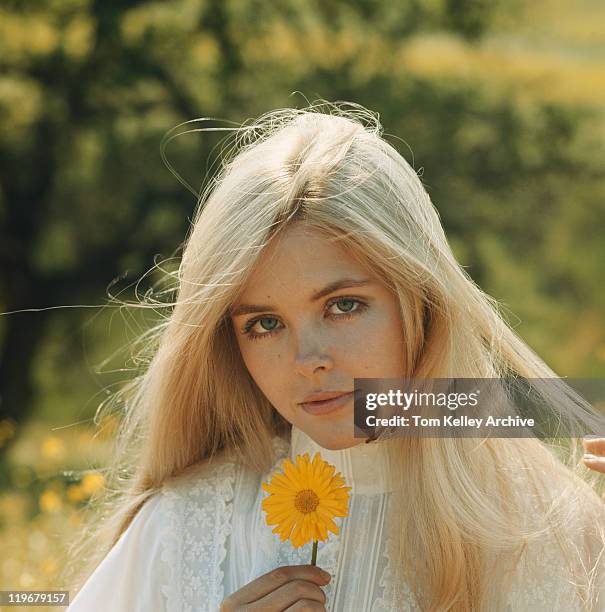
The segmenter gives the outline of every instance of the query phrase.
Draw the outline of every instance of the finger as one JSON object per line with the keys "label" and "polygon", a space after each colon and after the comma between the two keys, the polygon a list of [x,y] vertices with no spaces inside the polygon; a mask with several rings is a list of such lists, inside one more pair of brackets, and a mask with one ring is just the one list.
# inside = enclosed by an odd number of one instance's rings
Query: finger
{"label": "finger", "polygon": [[583,460],[586,466],[589,468],[602,473],[605,473],[605,457],[601,457],[595,456],[591,454],[586,454],[583,456]]}
{"label": "finger", "polygon": [[605,456],[605,438],[583,438],[583,443],[586,453],[590,454],[595,455]]}
{"label": "finger", "polygon": [[284,610],[302,600],[310,600],[315,601],[323,605],[326,600],[325,594],[317,584],[304,580],[293,580],[280,587],[259,600],[248,605],[246,609],[253,610]]}
{"label": "finger", "polygon": [[293,580],[304,580],[312,582],[318,585],[326,585],[330,579],[330,574],[326,572],[317,566],[311,565],[296,565],[292,566],[285,566],[279,567],[259,577],[247,584],[229,597],[230,603],[240,605],[251,603],[260,599]]}

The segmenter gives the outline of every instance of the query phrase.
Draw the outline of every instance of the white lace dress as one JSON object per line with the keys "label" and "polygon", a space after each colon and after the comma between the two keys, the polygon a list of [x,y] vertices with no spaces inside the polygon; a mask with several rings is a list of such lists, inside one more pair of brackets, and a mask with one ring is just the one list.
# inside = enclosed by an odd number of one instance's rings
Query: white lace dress
{"label": "white lace dress", "polygon": [[[261,489],[261,481],[267,481],[271,474],[259,478],[238,464],[224,460],[173,480],[145,504],[116,544],[75,597],[67,612],[144,612],[217,612],[224,597],[277,566],[310,563],[312,544],[296,549],[287,541],[282,543],[266,524],[260,501],[268,494]],[[320,451],[323,459],[336,466],[352,489],[348,516],[335,519],[340,528],[340,535],[318,545],[317,565],[331,573],[333,579],[323,589],[327,598],[326,609],[332,612],[370,611],[374,612],[419,610],[409,587],[396,583],[389,561],[387,542],[387,513],[392,491],[382,443],[361,444],[350,449],[332,451],[321,448],[301,430],[292,427],[291,445],[276,437],[273,445],[279,456],[272,470],[278,469],[283,457]],[[510,593],[506,610],[512,612],[569,612],[583,610],[574,595],[562,560],[557,554],[555,545],[544,545],[535,557],[520,567],[518,584]]]}

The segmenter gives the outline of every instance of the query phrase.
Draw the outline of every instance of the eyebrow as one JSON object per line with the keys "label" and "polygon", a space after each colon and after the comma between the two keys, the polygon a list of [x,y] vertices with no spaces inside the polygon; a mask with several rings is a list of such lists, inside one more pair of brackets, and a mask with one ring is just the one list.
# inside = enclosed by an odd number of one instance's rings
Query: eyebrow
{"label": "eyebrow", "polygon": [[[355,279],[345,278],[333,282],[329,284],[322,289],[311,295],[310,302],[316,301],[340,289],[369,285],[374,282],[370,279]],[[278,309],[271,305],[245,304],[241,304],[230,312],[231,316],[234,317],[242,315],[268,311],[274,311]]]}

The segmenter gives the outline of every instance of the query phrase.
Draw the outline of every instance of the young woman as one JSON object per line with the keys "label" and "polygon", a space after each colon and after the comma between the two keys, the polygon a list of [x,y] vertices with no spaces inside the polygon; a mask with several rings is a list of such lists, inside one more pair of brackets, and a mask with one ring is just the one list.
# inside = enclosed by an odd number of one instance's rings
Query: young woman
{"label": "young woman", "polygon": [[[535,438],[379,438],[368,443],[353,435],[353,386],[355,378],[556,378],[554,372],[510,329],[498,313],[496,301],[481,291],[455,260],[435,210],[415,171],[383,138],[377,116],[356,105],[327,105],[274,111],[241,129],[236,151],[204,193],[178,270],[178,293],[169,317],[152,331],[157,340],[149,367],[132,383],[120,435],[109,510],[97,533],[87,534],[97,554],[74,554],[74,560],[87,562],[70,612],[105,610],[189,610],[476,611],[601,610],[605,608],[604,545],[605,510],[580,459],[577,437],[565,451]],[[296,548],[280,539],[265,523],[262,482],[268,481],[286,458],[317,451],[342,474],[351,490],[348,515],[339,522],[340,534],[318,545],[317,567],[310,565],[311,544]],[[563,384],[540,389],[556,419],[605,432],[602,417]],[[319,415],[312,401],[343,395]]]}

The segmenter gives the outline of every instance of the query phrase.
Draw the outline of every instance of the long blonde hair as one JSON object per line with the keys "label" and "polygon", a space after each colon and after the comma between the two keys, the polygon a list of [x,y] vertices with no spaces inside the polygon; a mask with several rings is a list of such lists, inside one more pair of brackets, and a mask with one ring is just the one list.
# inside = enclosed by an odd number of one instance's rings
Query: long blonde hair
{"label": "long blonde hair", "polygon": [[[384,138],[378,116],[356,104],[319,102],[306,108],[274,110],[238,129],[231,154],[202,192],[176,277],[175,300],[143,305],[169,308],[169,315],[140,338],[145,351],[142,371],[118,395],[123,411],[113,464],[107,468],[109,490],[94,519],[96,530],[85,529],[91,552],[74,545],[72,553],[85,568],[73,586],[79,586],[128,526],[142,505],[169,479],[227,452],[258,473],[265,473],[273,463],[271,440],[276,435],[287,439],[290,426],[269,403],[244,367],[229,319],[229,309],[250,276],[262,251],[292,223],[302,223],[335,241],[345,241],[348,252],[373,269],[398,296],[407,344],[405,358],[409,377],[434,378],[519,376],[531,379],[554,379],[556,375],[515,333],[500,314],[497,301],[484,293],[455,260],[435,209],[416,172]],[[603,503],[586,482],[592,478],[580,464],[578,439],[563,451],[537,439],[397,439],[396,463],[405,485],[393,529],[402,577],[409,579],[424,610],[498,610],[494,602],[505,590],[505,573],[488,571],[488,561],[503,552],[513,568],[529,542],[543,532],[556,536],[578,587],[578,596],[590,610],[603,551]],[[540,388],[556,417],[597,431],[604,419],[564,384]],[[570,516],[577,517],[578,533],[568,533]],[[589,550],[577,544],[584,536]],[[537,501],[529,509],[526,500]]]}

